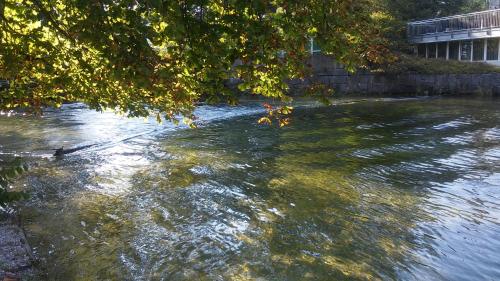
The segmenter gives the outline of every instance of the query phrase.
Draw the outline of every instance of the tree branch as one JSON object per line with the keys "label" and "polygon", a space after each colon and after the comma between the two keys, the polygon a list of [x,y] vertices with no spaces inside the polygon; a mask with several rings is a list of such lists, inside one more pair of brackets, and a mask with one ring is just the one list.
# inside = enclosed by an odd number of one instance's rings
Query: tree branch
{"label": "tree branch", "polygon": [[[52,16],[50,12],[46,10],[40,0],[33,0],[33,2],[38,8],[40,12],[51,24],[56,30],[58,32],[71,41],[74,42],[75,40],[68,32],[61,28],[61,26]],[[2,0],[0,0],[0,1],[4,1]]]}

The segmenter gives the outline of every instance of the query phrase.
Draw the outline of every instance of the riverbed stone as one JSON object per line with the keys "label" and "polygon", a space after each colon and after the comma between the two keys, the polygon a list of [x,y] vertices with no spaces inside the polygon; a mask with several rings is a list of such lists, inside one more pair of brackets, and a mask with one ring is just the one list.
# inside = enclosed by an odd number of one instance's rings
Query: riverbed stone
{"label": "riverbed stone", "polygon": [[26,239],[24,232],[17,222],[14,216],[3,214],[0,217],[0,280],[2,280],[8,276],[17,276],[18,278],[29,279],[34,275],[33,265],[35,260]]}

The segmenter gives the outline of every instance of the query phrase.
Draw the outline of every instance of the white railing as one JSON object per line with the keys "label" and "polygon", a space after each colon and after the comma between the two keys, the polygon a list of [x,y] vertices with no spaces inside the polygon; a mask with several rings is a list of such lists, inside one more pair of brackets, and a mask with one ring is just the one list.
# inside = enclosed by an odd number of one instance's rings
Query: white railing
{"label": "white railing", "polygon": [[452,32],[457,31],[483,29],[500,28],[500,9],[496,9],[494,10],[490,10],[466,14],[447,17],[411,22],[408,23],[408,36],[410,39],[418,36]]}

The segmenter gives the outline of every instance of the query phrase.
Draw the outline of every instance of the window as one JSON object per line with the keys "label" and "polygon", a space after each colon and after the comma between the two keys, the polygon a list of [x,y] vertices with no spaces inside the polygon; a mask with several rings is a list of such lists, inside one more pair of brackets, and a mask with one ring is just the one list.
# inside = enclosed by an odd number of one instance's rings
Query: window
{"label": "window", "polygon": [[320,53],[321,51],[320,46],[319,48],[318,42],[317,42],[312,38],[310,38],[309,47],[311,55],[312,54],[316,53]]}
{"label": "window", "polygon": [[457,41],[451,41],[453,42],[449,42],[449,59],[452,60],[458,60],[459,52],[459,42]]}
{"label": "window", "polygon": [[472,42],[470,41],[463,41],[461,42],[460,55],[460,59],[464,61],[471,60],[471,56]]}
{"label": "window", "polygon": [[436,43],[429,43],[428,46],[428,58],[436,58]]}
{"label": "window", "polygon": [[425,58],[426,56],[426,44],[419,44],[417,47],[418,56],[421,57]]}
{"label": "window", "polygon": [[487,42],[487,60],[498,60],[499,56],[499,39],[497,38],[493,38],[495,39],[488,39]]}
{"label": "window", "polygon": [[483,61],[484,59],[484,40],[482,39],[478,39],[480,40],[473,40],[473,60],[476,61]]}
{"label": "window", "polygon": [[445,59],[446,59],[447,51],[447,43],[445,42],[441,42],[437,44],[437,46],[438,58]]}

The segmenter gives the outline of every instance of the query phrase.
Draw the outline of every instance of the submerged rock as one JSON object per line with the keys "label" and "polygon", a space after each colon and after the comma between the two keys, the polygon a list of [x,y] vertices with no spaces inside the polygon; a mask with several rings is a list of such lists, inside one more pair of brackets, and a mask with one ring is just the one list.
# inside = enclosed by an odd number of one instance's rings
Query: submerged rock
{"label": "submerged rock", "polygon": [[28,278],[34,275],[34,258],[31,249],[28,244],[23,230],[12,214],[0,214],[0,281],[5,279],[9,280],[17,278]]}

